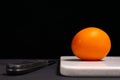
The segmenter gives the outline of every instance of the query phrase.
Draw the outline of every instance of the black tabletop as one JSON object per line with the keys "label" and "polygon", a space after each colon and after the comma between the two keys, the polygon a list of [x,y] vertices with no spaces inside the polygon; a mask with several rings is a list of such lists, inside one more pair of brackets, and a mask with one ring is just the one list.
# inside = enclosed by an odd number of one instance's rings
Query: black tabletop
{"label": "black tabletop", "polygon": [[5,59],[3,60],[4,59],[0,60],[0,80],[120,80],[120,77],[68,77],[60,75],[59,70],[59,60],[56,60],[56,63],[42,68],[36,71],[29,73],[21,75],[15,75],[9,76],[11,75],[6,75],[6,70],[5,72],[6,67],[5,69],[5,64],[15,62],[19,61],[17,60],[19,59],[9,60],[7,59],[6,61]]}

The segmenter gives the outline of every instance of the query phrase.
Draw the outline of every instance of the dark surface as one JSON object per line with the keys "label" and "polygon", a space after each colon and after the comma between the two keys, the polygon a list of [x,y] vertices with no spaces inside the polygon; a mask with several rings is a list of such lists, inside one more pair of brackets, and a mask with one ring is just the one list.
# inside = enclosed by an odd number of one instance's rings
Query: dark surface
{"label": "dark surface", "polygon": [[37,71],[32,72],[27,74],[20,75],[16,75],[12,76],[4,74],[6,73],[5,70],[5,64],[13,62],[21,61],[19,60],[15,60],[17,59],[11,60],[7,60],[3,59],[5,60],[0,60],[0,80],[79,80],[77,79],[82,80],[120,80],[120,77],[66,77],[59,74],[59,60],[56,60],[56,64],[50,65],[40,69]]}

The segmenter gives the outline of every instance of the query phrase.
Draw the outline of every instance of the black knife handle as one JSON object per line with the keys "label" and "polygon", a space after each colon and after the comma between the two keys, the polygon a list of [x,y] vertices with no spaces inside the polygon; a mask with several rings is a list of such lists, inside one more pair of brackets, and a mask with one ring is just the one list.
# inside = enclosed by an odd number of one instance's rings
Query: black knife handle
{"label": "black knife handle", "polygon": [[45,66],[55,63],[55,61],[51,60],[53,61],[49,60],[37,60],[35,61],[24,61],[16,63],[11,63],[6,65],[6,70],[7,74],[11,75],[15,75],[28,73],[39,69]]}

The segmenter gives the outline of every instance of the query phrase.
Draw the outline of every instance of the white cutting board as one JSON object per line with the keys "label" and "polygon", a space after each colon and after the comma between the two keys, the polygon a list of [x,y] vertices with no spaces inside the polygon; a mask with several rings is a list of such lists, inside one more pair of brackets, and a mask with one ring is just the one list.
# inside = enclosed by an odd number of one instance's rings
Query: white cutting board
{"label": "white cutting board", "polygon": [[82,61],[78,58],[75,56],[61,56],[60,61],[60,71],[61,75],[68,76],[120,76],[120,57],[107,57],[109,56],[105,57],[102,61]]}

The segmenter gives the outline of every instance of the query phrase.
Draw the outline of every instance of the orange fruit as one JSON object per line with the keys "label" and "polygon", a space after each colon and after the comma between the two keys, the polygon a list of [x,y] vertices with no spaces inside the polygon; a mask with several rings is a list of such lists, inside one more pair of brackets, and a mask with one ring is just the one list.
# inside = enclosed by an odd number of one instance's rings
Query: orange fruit
{"label": "orange fruit", "polygon": [[89,27],[85,28],[81,30],[74,36],[72,40],[71,47],[73,54],[82,60],[90,60],[88,61],[95,60],[101,60],[108,55],[109,52],[111,48],[111,42],[110,38],[106,32],[99,28],[95,27]]}

